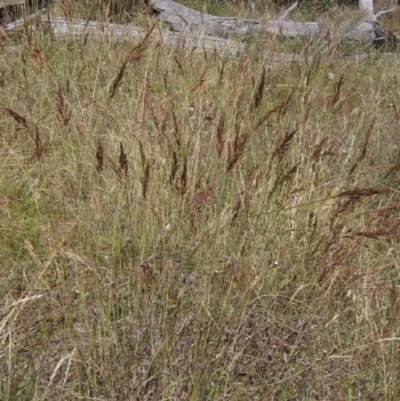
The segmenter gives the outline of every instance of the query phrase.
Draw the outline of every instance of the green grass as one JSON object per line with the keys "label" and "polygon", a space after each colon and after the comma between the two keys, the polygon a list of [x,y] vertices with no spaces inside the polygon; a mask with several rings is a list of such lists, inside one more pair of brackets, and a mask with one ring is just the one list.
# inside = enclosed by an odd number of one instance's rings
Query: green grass
{"label": "green grass", "polygon": [[397,400],[399,392],[399,211],[399,85],[400,63],[373,52],[369,60],[356,61],[340,57],[340,49],[324,45],[323,39],[296,45],[299,52],[314,54],[314,62],[273,64],[271,55],[287,45],[270,41],[257,43],[237,58],[154,45],[151,41],[140,47],[92,38],[57,40],[37,28],[19,39],[4,39],[0,65],[2,106],[0,132],[0,298],[0,398],[6,400],[95,399],[100,400],[318,400]]}

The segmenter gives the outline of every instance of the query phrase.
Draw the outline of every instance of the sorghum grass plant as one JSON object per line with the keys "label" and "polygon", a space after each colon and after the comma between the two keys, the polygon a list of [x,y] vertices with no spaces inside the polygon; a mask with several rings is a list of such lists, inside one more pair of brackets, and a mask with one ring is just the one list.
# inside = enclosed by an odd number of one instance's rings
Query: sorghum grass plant
{"label": "sorghum grass plant", "polygon": [[114,42],[105,38],[54,39],[43,27],[27,27],[20,38],[3,39],[0,60],[1,127],[0,132],[0,400],[92,400],[399,400],[400,261],[399,244],[400,208],[400,62],[375,53],[363,61],[341,57],[339,47],[320,38],[301,44],[305,61],[276,63],[272,57],[283,45],[267,39],[253,45],[236,57],[161,45],[148,40],[138,44]]}

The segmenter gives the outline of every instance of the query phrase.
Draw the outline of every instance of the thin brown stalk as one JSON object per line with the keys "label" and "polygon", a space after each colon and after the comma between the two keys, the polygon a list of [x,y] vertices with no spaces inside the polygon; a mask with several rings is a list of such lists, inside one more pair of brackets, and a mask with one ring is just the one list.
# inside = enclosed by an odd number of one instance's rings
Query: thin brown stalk
{"label": "thin brown stalk", "polygon": [[[146,106],[149,111],[154,124],[156,127],[159,137],[160,141],[164,140],[167,127],[169,111],[169,104],[167,101],[163,101],[161,105],[157,111],[153,98],[149,95],[145,97]],[[174,125],[176,122],[174,120]]]}
{"label": "thin brown stalk", "polygon": [[101,144],[99,143],[97,148],[96,155],[96,165],[95,165],[97,172],[101,172],[103,170],[104,160],[104,150]]}
{"label": "thin brown stalk", "polygon": [[172,112],[173,117],[174,129],[173,136],[174,134],[175,141],[179,149],[181,146],[181,132],[180,132],[176,116],[174,112]]}
{"label": "thin brown stalk", "polygon": [[130,61],[130,56],[128,56],[122,64],[117,74],[113,79],[111,83],[110,90],[110,97],[111,99],[115,96],[116,91],[120,86],[123,78],[125,74],[126,68]]}
{"label": "thin brown stalk", "polygon": [[38,127],[36,125],[35,140],[35,152],[34,157],[35,157],[40,161],[42,157],[43,153],[43,142],[41,137],[39,133]]}
{"label": "thin brown stalk", "polygon": [[110,157],[106,154],[105,155],[106,159],[108,160],[111,165],[112,168],[116,175],[117,175],[119,183],[122,185],[124,182],[124,176],[121,170],[119,165]]}
{"label": "thin brown stalk", "polygon": [[324,152],[325,153],[322,152],[323,146],[327,140],[329,138],[325,137],[316,145],[314,150],[311,156],[312,166],[312,170],[315,171],[315,168],[318,161],[321,157],[321,156],[327,154]]}
{"label": "thin brown stalk", "polygon": [[295,131],[290,132],[286,132],[284,135],[275,147],[271,155],[267,169],[267,172],[269,172],[275,159],[279,156],[281,158],[287,151],[290,147],[290,145],[291,141],[296,133],[297,133],[298,129],[293,130]]}
{"label": "thin brown stalk", "polygon": [[185,72],[183,66],[181,62],[178,58],[176,54],[174,54],[174,60],[176,63],[178,67],[178,70],[182,77],[186,76],[185,75]]}
{"label": "thin brown stalk", "polygon": [[128,165],[127,156],[124,150],[122,142],[121,141],[120,146],[119,165],[120,171],[126,176],[128,173]]}
{"label": "thin brown stalk", "polygon": [[160,123],[159,136],[161,141],[163,141],[164,140],[167,127],[168,118],[169,110],[169,103],[165,101],[162,104],[160,114]]}
{"label": "thin brown stalk", "polygon": [[243,134],[241,125],[242,119],[239,109],[236,114],[235,131],[234,138],[228,144],[228,156],[226,172],[230,172],[241,158],[246,144],[249,139],[250,135],[248,134]]}
{"label": "thin brown stalk", "polygon": [[295,130],[289,133],[290,132],[286,132],[280,143],[279,142],[274,151],[274,155],[276,156],[284,154],[289,148],[290,147],[290,143],[296,133],[297,133],[298,129],[295,129]]}
{"label": "thin brown stalk", "polygon": [[355,199],[357,200],[365,196],[372,196],[378,194],[382,194],[388,192],[385,190],[381,190],[373,188],[360,189],[356,188],[353,190],[345,191],[335,196],[334,197],[334,198],[343,197],[347,197],[350,199]]}
{"label": "thin brown stalk", "polygon": [[64,126],[65,128],[69,123],[72,115],[72,111],[69,108],[59,82],[57,82],[56,85],[57,86],[56,91],[56,108],[58,112],[58,119]]}
{"label": "thin brown stalk", "polygon": [[[311,230],[308,240],[309,245],[311,245],[313,243],[315,236],[316,230],[318,226],[318,217],[312,210],[309,215],[308,224],[308,226]],[[311,252],[314,253],[316,252],[316,248],[315,247],[314,250]]]}
{"label": "thin brown stalk", "polygon": [[363,147],[360,154],[353,165],[348,174],[352,174],[358,165],[365,157],[367,152],[369,140],[374,127],[375,126],[376,118],[374,118],[369,127],[365,136]]}
{"label": "thin brown stalk", "polygon": [[185,194],[187,190],[187,179],[188,181],[187,174],[187,159],[185,155],[183,167],[180,179],[180,194],[182,198]]}
{"label": "thin brown stalk", "polygon": [[173,151],[173,155],[171,169],[170,180],[170,184],[172,185],[175,179],[177,171],[178,171],[179,167],[179,163],[177,157],[177,155],[175,151]]}
{"label": "thin brown stalk", "polygon": [[308,120],[312,109],[314,97],[314,91],[311,89],[305,94],[304,99],[304,103],[306,104],[306,108],[303,117],[303,124],[305,124]]}
{"label": "thin brown stalk", "polygon": [[154,102],[153,98],[150,96],[146,96],[145,99],[146,106],[150,113],[154,124],[156,126],[158,133],[160,130],[160,124],[158,116],[158,114],[155,109]]}
{"label": "thin brown stalk", "polygon": [[224,135],[225,118],[225,114],[224,114],[222,115],[221,115],[217,126],[216,145],[216,149],[218,158],[220,158],[222,154],[224,147],[225,142]]}
{"label": "thin brown stalk", "polygon": [[386,173],[384,177],[385,179],[389,177],[393,172],[397,171],[400,167],[400,162],[391,167],[387,173]]}
{"label": "thin brown stalk", "polygon": [[143,51],[146,49],[148,40],[150,38],[151,34],[157,24],[155,23],[149,27],[144,38],[139,44],[132,47],[129,51],[117,74],[111,82],[110,89],[110,98],[113,98],[117,90],[120,86],[124,76],[126,72],[127,66],[134,61],[138,61],[142,56]]}
{"label": "thin brown stalk", "polygon": [[135,47],[129,51],[116,76],[115,76],[111,82],[110,89],[110,98],[113,98],[117,90],[120,86],[125,75],[126,71],[128,65],[134,61],[138,61],[141,58],[144,47],[139,47],[137,46]]}
{"label": "thin brown stalk", "polygon": [[147,199],[147,195],[149,182],[150,180],[150,172],[151,166],[148,160],[143,168],[142,188],[142,195],[144,199]]}
{"label": "thin brown stalk", "polygon": [[150,179],[150,171],[152,166],[149,161],[148,161],[144,152],[143,146],[141,142],[139,140],[139,147],[141,158],[141,162],[143,174],[143,176],[141,180],[142,184],[142,195],[144,199],[147,199],[148,187]]}
{"label": "thin brown stalk", "polygon": [[381,230],[371,231],[361,231],[356,233],[356,235],[361,236],[368,238],[374,239],[389,238],[396,236],[396,232],[392,230],[379,229]]}
{"label": "thin brown stalk", "polygon": [[341,89],[343,85],[344,80],[344,76],[343,73],[335,87],[335,92],[332,98],[331,105],[331,107],[334,107],[340,99]]}
{"label": "thin brown stalk", "polygon": [[222,64],[221,68],[219,70],[219,85],[221,86],[223,80],[224,74],[225,64],[225,60]]}
{"label": "thin brown stalk", "polygon": [[[259,121],[258,121],[253,129],[253,131],[255,131],[261,127],[270,116],[271,115],[275,112],[281,109],[282,105],[281,103],[280,105],[268,111],[265,115],[261,117]],[[273,125],[267,124],[267,126],[271,127]]]}
{"label": "thin brown stalk", "polygon": [[278,187],[282,185],[286,182],[291,180],[292,176],[295,174],[300,163],[298,163],[294,166],[285,174],[283,172],[279,174],[275,181],[275,182],[269,194],[268,193],[268,198],[270,198],[277,189]]}
{"label": "thin brown stalk", "polygon": [[203,88],[204,83],[205,81],[205,77],[207,73],[207,69],[205,69],[199,74],[198,81],[198,86],[199,88]]}
{"label": "thin brown stalk", "polygon": [[287,181],[291,180],[292,176],[297,172],[298,166],[301,164],[299,163],[298,163],[290,169],[289,172],[284,175],[282,179],[281,183],[287,182]]}
{"label": "thin brown stalk", "polygon": [[4,110],[6,110],[13,118],[17,123],[22,125],[25,128],[27,128],[27,119],[18,113],[9,108],[5,107],[4,106]]}
{"label": "thin brown stalk", "polygon": [[256,110],[259,107],[263,96],[265,84],[266,70],[264,66],[263,69],[260,81],[257,89],[255,93],[254,100],[254,106]]}
{"label": "thin brown stalk", "polygon": [[[164,87],[164,88],[166,92],[169,88],[169,81],[168,83],[169,75],[169,71],[166,71],[162,74]],[[157,59],[158,61],[158,58]]]}
{"label": "thin brown stalk", "polygon": [[227,165],[226,172],[231,172],[234,167],[240,159],[243,153],[245,145],[248,140],[249,136],[248,135],[242,136],[240,135],[240,131],[238,127],[237,126],[235,137],[233,143],[228,144],[228,161]]}

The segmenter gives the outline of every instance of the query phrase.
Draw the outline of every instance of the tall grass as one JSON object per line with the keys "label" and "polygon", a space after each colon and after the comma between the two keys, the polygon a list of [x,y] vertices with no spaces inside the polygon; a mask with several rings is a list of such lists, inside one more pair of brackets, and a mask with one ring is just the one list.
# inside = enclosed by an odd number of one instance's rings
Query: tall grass
{"label": "tall grass", "polygon": [[0,61],[1,74],[2,122],[0,130],[0,256],[3,264],[0,273],[0,399],[8,400],[86,399],[123,400],[239,400],[248,399],[271,400],[397,400],[399,392],[399,208],[399,62],[382,59],[378,54],[360,63],[336,57],[338,49],[315,41],[304,45],[314,57],[312,62],[275,64],[272,60],[277,44],[263,41],[236,58],[163,46],[147,41],[139,45],[89,38],[57,41],[41,29],[27,30],[15,48],[6,42]]}

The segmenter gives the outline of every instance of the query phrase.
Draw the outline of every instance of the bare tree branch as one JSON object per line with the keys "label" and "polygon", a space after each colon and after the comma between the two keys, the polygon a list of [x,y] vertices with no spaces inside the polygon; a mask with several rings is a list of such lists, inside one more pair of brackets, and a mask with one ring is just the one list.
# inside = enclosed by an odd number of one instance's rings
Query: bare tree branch
{"label": "bare tree branch", "polygon": [[282,20],[286,19],[290,12],[296,8],[298,4],[298,1],[295,2],[295,3],[291,5],[288,9],[286,9],[278,19],[278,20]]}

